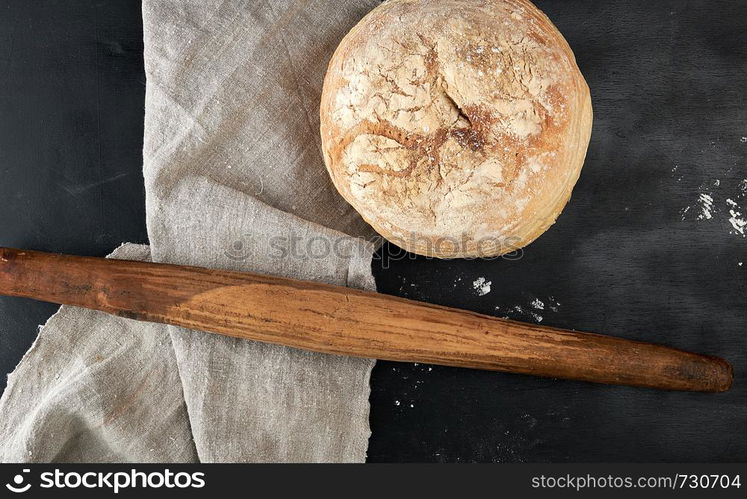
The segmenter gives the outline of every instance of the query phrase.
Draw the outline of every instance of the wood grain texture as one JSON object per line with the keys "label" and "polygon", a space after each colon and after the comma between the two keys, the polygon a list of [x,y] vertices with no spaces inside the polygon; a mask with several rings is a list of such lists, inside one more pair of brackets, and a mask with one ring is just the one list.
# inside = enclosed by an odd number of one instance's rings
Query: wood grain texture
{"label": "wood grain texture", "polygon": [[337,286],[253,274],[181,266],[64,255],[0,248],[0,294],[25,297],[99,310],[132,319],[164,323],[231,336],[326,353],[502,371],[588,381],[675,390],[717,392],[730,388],[733,369],[725,360],[651,344],[521,323],[465,311]]}

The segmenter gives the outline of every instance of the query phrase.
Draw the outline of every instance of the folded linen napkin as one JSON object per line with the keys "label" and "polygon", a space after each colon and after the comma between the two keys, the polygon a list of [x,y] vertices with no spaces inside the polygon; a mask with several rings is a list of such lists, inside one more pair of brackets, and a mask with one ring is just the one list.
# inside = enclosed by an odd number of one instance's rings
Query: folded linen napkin
{"label": "folded linen napkin", "polygon": [[[373,248],[370,229],[336,193],[327,176],[320,151],[317,110],[326,63],[341,37],[378,2],[372,0],[311,2],[288,0],[203,2],[191,0],[143,0],[146,76],[144,167],[148,232],[151,246],[124,245],[112,257],[251,271],[371,289],[375,288],[370,268]],[[139,322],[65,306],[41,329],[37,340],[10,377],[0,403],[0,461],[59,461],[348,462],[364,461],[367,450],[369,378],[373,360],[318,354],[161,325]]]}

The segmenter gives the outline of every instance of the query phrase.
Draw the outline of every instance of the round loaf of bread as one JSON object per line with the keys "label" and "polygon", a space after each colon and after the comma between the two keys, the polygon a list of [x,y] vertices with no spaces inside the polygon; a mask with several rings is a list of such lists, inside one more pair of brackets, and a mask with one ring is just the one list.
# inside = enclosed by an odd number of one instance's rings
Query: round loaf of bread
{"label": "round loaf of bread", "polygon": [[582,167],[591,133],[592,114],[589,90],[568,44],[546,16],[526,0],[389,0],[369,13],[341,42],[329,64],[321,100],[321,139],[326,166],[338,191],[380,235],[412,253],[444,258],[496,256],[517,250],[534,240],[553,224],[568,200]]}

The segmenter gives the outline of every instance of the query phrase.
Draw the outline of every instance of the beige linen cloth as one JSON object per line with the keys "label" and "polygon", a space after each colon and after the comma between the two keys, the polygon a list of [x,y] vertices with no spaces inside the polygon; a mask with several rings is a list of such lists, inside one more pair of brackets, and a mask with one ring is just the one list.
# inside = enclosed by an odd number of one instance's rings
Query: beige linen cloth
{"label": "beige linen cloth", "polygon": [[[317,110],[326,63],[344,34],[378,2],[371,0],[310,2],[287,0],[205,2],[201,0],[144,0],[143,9],[147,85],[145,122],[144,167],[150,247],[124,244],[112,257],[252,271],[372,289],[370,230],[333,190],[321,159]],[[39,337],[9,379],[0,404],[0,457],[1,461],[174,462],[357,462],[365,459],[369,433],[369,377],[373,360],[324,355],[110,316],[65,305],[40,331]]]}

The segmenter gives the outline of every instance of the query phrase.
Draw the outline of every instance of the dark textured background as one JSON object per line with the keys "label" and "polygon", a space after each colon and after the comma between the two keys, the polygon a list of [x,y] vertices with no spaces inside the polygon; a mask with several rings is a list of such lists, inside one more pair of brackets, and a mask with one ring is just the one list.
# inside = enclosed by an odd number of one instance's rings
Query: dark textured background
{"label": "dark textured background", "polygon": [[[726,357],[736,366],[735,389],[719,395],[662,392],[421,365],[378,363],[372,378],[370,461],[747,461],[747,327],[745,285],[747,239],[731,228],[728,198],[747,216],[747,1],[548,1],[537,2],[566,36],[592,89],[595,123],[586,165],[571,201],[555,226],[513,261],[437,261],[398,255],[395,248],[384,249],[387,265],[375,262],[377,279],[382,292],[528,321],[658,342]],[[0,245],[102,256],[124,241],[146,242],[141,157],[144,86],[141,20],[137,1],[45,1],[5,0],[0,9]],[[56,306],[18,299],[0,298],[0,371],[11,371]],[[472,284],[480,276],[491,282],[491,292],[479,297]],[[710,219],[703,217],[702,193],[714,198]],[[539,298],[545,309],[530,305]]]}

